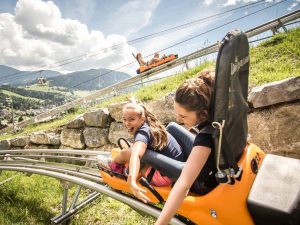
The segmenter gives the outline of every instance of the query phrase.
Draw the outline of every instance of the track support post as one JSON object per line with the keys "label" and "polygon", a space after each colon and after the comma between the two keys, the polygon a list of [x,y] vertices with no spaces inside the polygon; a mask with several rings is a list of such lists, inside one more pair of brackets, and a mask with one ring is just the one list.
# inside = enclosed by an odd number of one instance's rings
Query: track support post
{"label": "track support post", "polygon": [[70,217],[77,213],[78,211],[96,199],[101,194],[97,192],[93,192],[88,196],[81,202],[78,204],[76,204],[80,194],[82,187],[83,186],[78,186],[71,203],[68,209],[68,200],[69,188],[70,190],[72,184],[69,182],[65,181],[61,181],[61,185],[64,191],[63,193],[62,204],[62,210],[61,214],[51,219],[51,223],[54,224],[68,224]]}

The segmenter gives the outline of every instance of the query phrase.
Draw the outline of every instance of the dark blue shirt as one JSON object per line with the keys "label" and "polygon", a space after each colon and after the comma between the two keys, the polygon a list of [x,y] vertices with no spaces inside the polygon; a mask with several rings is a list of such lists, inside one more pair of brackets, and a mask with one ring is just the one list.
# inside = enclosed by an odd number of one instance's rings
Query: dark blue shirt
{"label": "dark blue shirt", "polygon": [[[167,132],[168,140],[168,144],[162,150],[158,150],[156,151],[170,158],[180,161],[184,161],[184,155],[183,155],[181,146],[178,143],[174,137]],[[152,145],[153,139],[152,134],[151,134],[149,125],[145,122],[138,130],[134,136],[134,141],[140,141],[146,144],[147,144],[147,149],[155,150]]]}

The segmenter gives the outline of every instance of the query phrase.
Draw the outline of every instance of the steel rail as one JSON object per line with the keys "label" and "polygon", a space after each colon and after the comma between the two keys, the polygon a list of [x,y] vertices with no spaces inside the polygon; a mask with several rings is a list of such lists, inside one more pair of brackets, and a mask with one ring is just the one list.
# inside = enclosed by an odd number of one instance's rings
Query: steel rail
{"label": "steel rail", "polygon": [[[156,218],[158,218],[161,212],[162,211],[150,205],[145,204],[138,200],[115,191],[103,185],[90,181],[80,178],[69,175],[63,174],[56,172],[30,168],[9,166],[0,166],[0,170],[6,170],[23,172],[32,173],[43,175],[56,178],[62,180],[70,182],[98,192],[104,194],[108,196],[124,203],[135,209],[136,209]],[[178,219],[173,217],[170,222],[170,224],[175,225],[183,225],[185,224]]]}
{"label": "steel rail", "polygon": [[[97,160],[95,159],[90,158],[74,157],[68,156],[52,155],[46,155],[42,154],[44,155],[22,155],[23,158],[45,158],[58,159],[62,159],[73,160],[89,162],[97,162]],[[18,157],[21,155],[12,155],[8,154],[3,157],[11,158]]]}
{"label": "steel rail", "polygon": [[8,154],[13,153],[19,153],[23,154],[34,153],[39,153],[56,154],[64,154],[83,155],[91,156],[104,155],[108,155],[111,153],[109,152],[101,151],[83,150],[64,149],[19,149],[15,150],[0,150],[0,155]]}
{"label": "steel rail", "polygon": [[98,175],[100,179],[102,177],[99,175],[99,171],[98,169],[89,167],[81,166],[73,164],[57,163],[53,162],[35,161],[33,162],[25,160],[0,160],[0,165],[8,165],[8,166],[17,164],[21,164],[25,166],[27,166],[34,165],[43,167],[44,166],[48,167],[61,169],[66,170],[79,172],[93,176],[97,176]]}
{"label": "steel rail", "polygon": [[[35,159],[26,158],[20,157],[14,157],[12,160],[12,158],[9,160],[3,160],[6,161],[17,161],[15,160],[21,161],[25,161],[34,163],[35,162],[43,162],[41,160]],[[5,158],[7,157],[3,157],[1,158]],[[9,158],[8,156],[7,158]]]}
{"label": "steel rail", "polygon": [[[219,49],[217,43],[183,57],[157,67],[133,77],[102,89],[85,97],[78,99],[57,107],[46,112],[40,114],[33,118],[19,122],[16,126],[21,128],[31,124],[37,123],[48,117],[53,116],[61,112],[69,109],[78,105],[94,99],[98,98],[115,91],[126,87],[136,82],[157,74],[180,65],[205,55],[208,55],[214,53]],[[284,24],[299,18],[300,16],[300,9],[275,19],[251,29],[245,32],[248,37],[252,37],[258,34],[262,33],[271,29],[276,29]],[[6,127],[8,128],[1,129],[0,133],[8,132],[8,131],[12,130],[12,127]]]}
{"label": "steel rail", "polygon": [[[86,180],[105,185],[100,174],[98,169],[93,169],[89,167],[85,166],[81,166],[69,164],[45,162],[41,161],[23,160],[26,158],[22,158],[22,160],[9,160],[12,158],[8,158],[5,160],[0,160],[0,166],[10,166],[22,168],[36,169],[40,169],[42,170],[55,172],[84,179]],[[77,205],[76,203],[80,194],[81,186],[79,186],[73,198],[72,203],[69,209],[66,209],[67,205],[68,193],[69,185],[65,185],[65,181],[61,180],[63,184],[64,192],[62,203],[62,213],[59,215],[51,219],[53,224],[61,224],[88,204],[96,199],[101,193],[97,192],[89,196],[79,203]],[[7,179],[4,183],[9,181],[12,179]],[[25,153],[28,157],[30,153]],[[6,153],[5,157],[10,157]],[[33,173],[26,172],[30,175]],[[67,153],[71,153],[68,150]],[[24,150],[22,153],[24,154]]]}
{"label": "steel rail", "polygon": [[[148,71],[144,72],[141,76],[147,76],[151,75],[152,76],[163,71],[168,70],[170,66],[174,67],[185,63],[193,60],[197,58],[217,52],[219,47],[217,43],[212,45],[211,45],[200,50],[192,53],[188,55],[172,61],[167,64],[164,64],[158,67],[156,67]],[[300,17],[300,10],[298,10],[273,20],[246,31],[245,32],[248,38],[252,37],[276,27],[281,26],[281,25],[297,19]]]}
{"label": "steel rail", "polygon": [[254,28],[250,29],[245,32],[248,37],[252,37],[258,34],[262,33],[271,29],[272,28],[277,28],[283,25],[284,24],[297,19],[300,17],[300,10],[296,10],[292,12],[283,16],[277,18],[266,23],[260,25]]}
{"label": "steel rail", "polygon": [[70,208],[65,214],[61,214],[51,219],[51,222],[54,224],[65,224],[63,223],[76,213],[87,204],[91,203],[93,201],[97,198],[98,198],[101,193],[97,192],[93,192],[95,193],[90,194],[87,198],[82,201],[82,202],[75,206],[75,205]]}
{"label": "steel rail", "polygon": [[64,174],[66,174],[82,178],[99,183],[103,183],[103,181],[99,173],[97,176],[93,175],[91,175],[80,172],[69,170],[58,168],[45,166],[35,165],[31,165],[17,164],[12,164],[6,165],[8,164],[2,164],[0,161],[0,166],[10,166],[26,168],[39,169],[41,169],[49,171],[58,172]]}

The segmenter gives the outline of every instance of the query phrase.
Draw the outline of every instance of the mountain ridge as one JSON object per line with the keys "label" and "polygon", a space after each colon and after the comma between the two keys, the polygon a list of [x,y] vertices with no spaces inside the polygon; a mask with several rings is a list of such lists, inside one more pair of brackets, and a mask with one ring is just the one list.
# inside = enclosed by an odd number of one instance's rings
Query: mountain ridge
{"label": "mountain ridge", "polygon": [[23,86],[36,84],[38,77],[45,77],[49,82],[51,86],[55,86],[83,90],[98,90],[105,87],[129,78],[131,77],[129,74],[125,73],[102,68],[79,71],[63,74],[59,72],[50,70],[34,71],[23,71],[4,65],[0,65],[0,77],[1,85]]}
{"label": "mountain ridge", "polygon": [[53,77],[49,79],[50,85],[57,86],[62,86],[70,89],[89,90],[98,90],[116,83],[131,77],[129,74],[122,72],[115,71],[107,69],[91,69],[84,71],[80,71],[74,72],[59,76]]}
{"label": "mountain ridge", "polygon": [[41,72],[37,71],[22,71],[9,66],[4,65],[0,65],[0,79],[2,84],[7,85],[29,85],[34,82],[36,82],[38,77],[44,77],[48,79],[49,78],[57,76],[62,75],[62,73],[56,71],[50,70],[41,70]]}

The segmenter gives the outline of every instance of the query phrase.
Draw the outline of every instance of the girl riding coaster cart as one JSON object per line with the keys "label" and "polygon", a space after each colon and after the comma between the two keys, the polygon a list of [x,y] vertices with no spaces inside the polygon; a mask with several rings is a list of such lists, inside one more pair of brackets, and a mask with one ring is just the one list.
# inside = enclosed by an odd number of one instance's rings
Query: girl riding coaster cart
{"label": "girl riding coaster cart", "polygon": [[[157,120],[153,114],[146,109],[146,107],[139,103],[132,97],[131,101],[125,105],[123,109],[123,123],[129,133],[134,136],[134,142],[131,147],[126,146],[130,148],[121,151],[117,156],[112,159],[110,159],[100,154],[97,159],[100,167],[104,167],[110,169],[114,172],[122,174],[126,176],[129,175],[127,179],[130,180],[131,189],[137,197],[142,196],[142,199],[146,199],[150,201],[147,197],[143,195],[144,190],[139,187],[136,183],[139,173],[141,167],[140,160],[148,149],[156,151],[166,156],[178,161],[183,161],[184,159],[181,147],[177,142],[172,135],[170,135],[162,124]],[[150,173],[151,175],[150,184],[157,186],[169,186],[172,184],[172,180],[166,176],[162,176],[157,170],[153,171],[151,167],[143,168],[142,174],[147,177]],[[127,174],[125,164],[129,162],[129,174]]]}
{"label": "girl riding coaster cart", "polygon": [[[209,86],[213,83],[204,79],[188,81],[179,88],[175,101],[175,108],[181,121],[190,126],[196,124],[199,131],[192,148],[183,147],[186,142],[180,139],[187,136],[180,135],[177,141],[182,146],[187,162],[179,162],[168,158],[151,150],[147,151],[141,161],[149,164],[171,178],[178,179],[174,187],[159,187],[155,188],[147,186],[149,190],[145,195],[153,202],[166,202],[157,224],[166,224],[175,212],[184,223],[237,225],[241,224],[250,225],[256,224],[260,225],[267,224],[299,224],[300,198],[300,179],[295,172],[300,169],[300,161],[298,160],[264,154],[258,147],[247,141],[247,103],[249,64],[249,47],[246,35],[239,31],[234,31],[227,34],[221,44],[217,58],[215,84],[210,98],[206,97],[208,92],[200,87]],[[102,179],[111,187],[128,193],[132,193],[127,182],[105,172],[101,171]],[[214,175],[219,184],[206,192],[206,188],[203,193],[195,194],[195,182],[201,189],[202,173],[210,176],[216,171]],[[198,103],[198,109],[186,105],[187,101],[181,101],[181,97],[194,96]],[[212,167],[209,161],[211,156],[216,165]],[[287,183],[285,177],[290,178],[294,183]],[[271,166],[273,174],[267,170]],[[172,134],[176,137],[177,128]],[[203,124],[206,118],[209,124]],[[186,91],[193,88],[194,92]],[[289,165],[288,171],[285,165]],[[275,184],[273,187],[268,184]]]}

